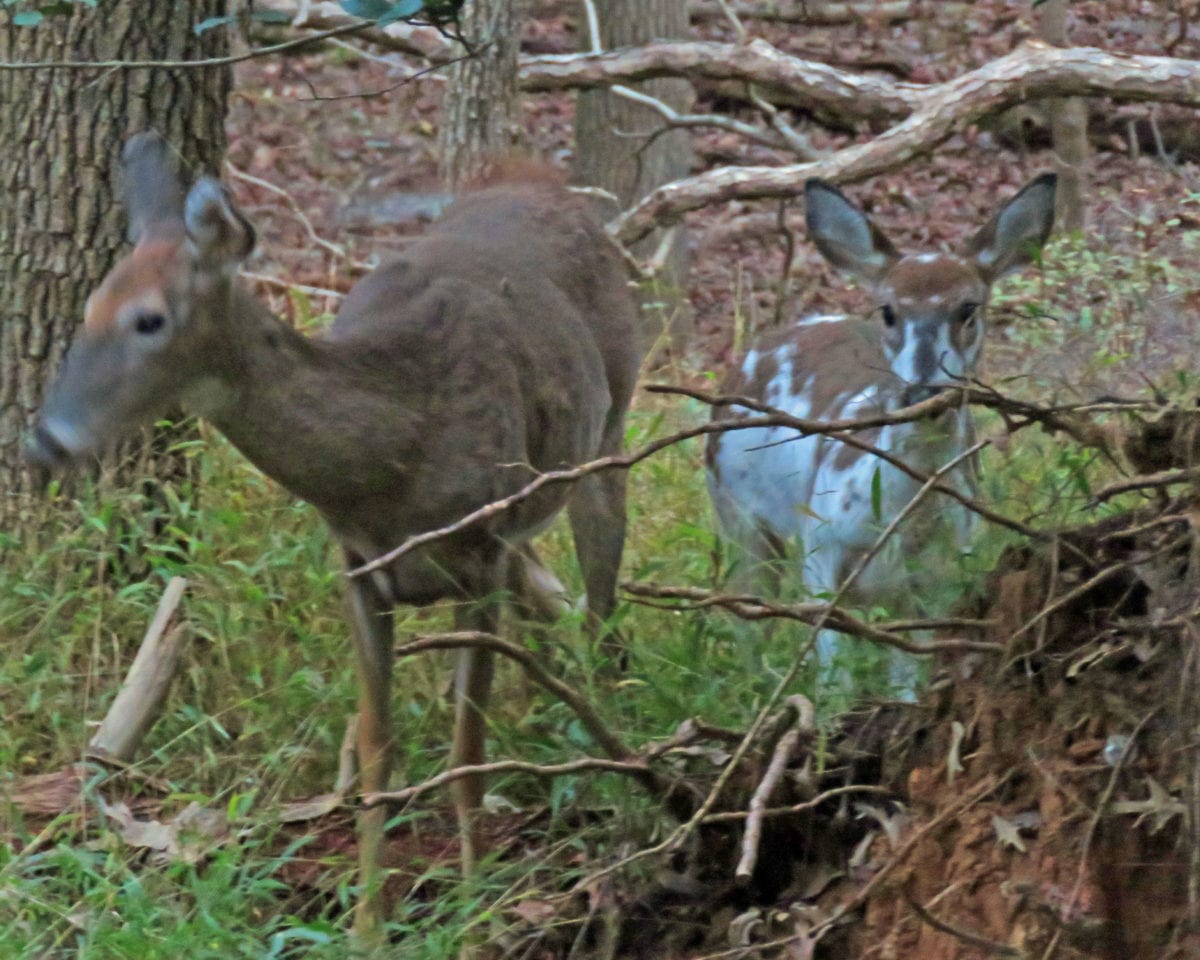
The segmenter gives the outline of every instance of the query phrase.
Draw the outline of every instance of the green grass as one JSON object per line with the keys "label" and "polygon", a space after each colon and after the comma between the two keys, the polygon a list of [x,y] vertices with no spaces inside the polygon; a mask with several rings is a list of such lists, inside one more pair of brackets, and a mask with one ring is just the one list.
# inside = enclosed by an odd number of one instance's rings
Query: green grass
{"label": "green grass", "polygon": [[[156,508],[157,535],[121,536],[122,520],[145,507],[130,493],[102,504],[87,492],[61,507],[43,546],[10,544],[0,576],[0,778],[50,772],[77,761],[121,681],[168,578],[180,574],[190,579],[184,609],[193,637],[166,711],[144,745],[136,771],[169,784],[164,819],[192,801],[231,812],[237,835],[193,864],[155,862],[96,820],[62,822],[24,849],[46,825],[0,808],[0,960],[51,957],[346,957],[346,909],[354,898],[352,865],[315,848],[311,837],[277,828],[272,812],[282,800],[329,791],[347,716],[356,704],[353,655],[341,609],[336,552],[315,513],[267,482],[219,437],[206,430],[191,453],[202,461],[198,488]],[[727,616],[626,605],[618,616],[632,644],[632,670],[615,686],[597,677],[597,662],[574,619],[559,625],[550,643],[564,677],[589,693],[608,723],[632,745],[669,734],[687,716],[744,729],[791,663],[805,628],[737,629]],[[450,957],[466,932],[498,928],[506,905],[562,887],[590,861],[611,856],[626,838],[649,838],[660,825],[658,811],[626,781],[607,774],[538,781],[518,776],[498,778],[488,789],[524,810],[550,809],[544,846],[521,862],[493,865],[471,884],[459,884],[447,864],[423,863],[393,922],[406,938],[404,957]],[[1034,356],[1058,350],[1085,325],[1097,371],[1117,374],[1146,361],[1134,329],[1140,307],[1183,281],[1171,263],[1128,255],[1150,226],[1134,224],[1120,247],[1060,242],[1049,251],[1043,276],[1006,282],[997,305],[1013,316],[1008,349]],[[714,533],[697,441],[673,447],[632,471],[626,578],[698,586],[716,585],[731,562]],[[985,454],[985,500],[1004,513],[1040,525],[1080,522],[1094,515],[1089,494],[1114,473],[1095,454],[1030,428],[1005,451]],[[569,709],[528,687],[506,664],[498,681],[490,754],[541,762],[563,761],[596,750]],[[452,713],[445,699],[452,656],[439,654],[402,661],[394,685],[400,760],[405,783],[444,769]],[[679,400],[641,397],[629,429],[630,448],[707,418],[705,409]],[[984,527],[948,595],[977,584],[1013,536]],[[581,591],[564,522],[543,538],[543,556],[577,596]],[[286,888],[287,868],[317,857],[327,864],[328,883],[303,903]],[[441,608],[399,614],[399,633],[445,629],[451,619]],[[1165,368],[1154,379],[1179,397],[1195,388],[1181,351],[1179,369]],[[151,573],[132,583],[112,574],[135,541]],[[1052,396],[1055,384],[1026,377],[993,381],[1021,397]],[[569,814],[590,808],[611,811],[603,826],[579,827]],[[427,794],[411,816],[440,806],[444,798]],[[875,652],[863,647],[861,669],[869,672]],[[998,417],[986,415],[984,433],[999,428]],[[137,792],[128,782],[103,792]]]}

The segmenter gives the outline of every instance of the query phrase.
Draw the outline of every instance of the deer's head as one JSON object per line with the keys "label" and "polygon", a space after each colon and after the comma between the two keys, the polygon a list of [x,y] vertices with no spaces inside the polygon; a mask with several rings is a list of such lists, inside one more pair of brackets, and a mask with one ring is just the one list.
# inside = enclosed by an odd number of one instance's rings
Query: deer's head
{"label": "deer's head", "polygon": [[816,178],[806,182],[806,221],[809,234],[825,260],[862,278],[878,298],[883,348],[894,375],[902,386],[900,400],[906,404],[922,400],[974,373],[983,343],[986,308],[994,280],[1034,260],[1053,228],[1056,174],[1042,174],[1024,187],[956,254],[926,253],[902,255],[875,224],[837,188]]}
{"label": "deer's head", "polygon": [[83,325],[77,330],[62,370],[48,391],[28,448],[32,460],[49,467],[100,451],[130,429],[162,415],[200,389],[219,386],[218,373],[226,357],[235,269],[254,247],[254,230],[233,206],[223,187],[215,180],[201,177],[188,191],[167,144],[155,133],[142,133],[128,140],[122,157],[122,186],[135,248],[113,268],[87,301]]}

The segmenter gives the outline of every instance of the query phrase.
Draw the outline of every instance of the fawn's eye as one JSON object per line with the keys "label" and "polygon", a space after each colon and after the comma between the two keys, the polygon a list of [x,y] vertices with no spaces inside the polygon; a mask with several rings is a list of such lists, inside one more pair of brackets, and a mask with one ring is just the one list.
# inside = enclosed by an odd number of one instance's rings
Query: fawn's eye
{"label": "fawn's eye", "polygon": [[960,324],[965,324],[974,319],[980,306],[978,303],[970,302],[965,302],[959,309],[957,318]]}
{"label": "fawn's eye", "polygon": [[884,305],[881,309],[882,317],[885,324],[889,328],[895,326],[897,319],[894,308],[889,305]]}
{"label": "fawn's eye", "polygon": [[145,312],[147,313],[139,313],[134,320],[134,328],[138,334],[148,335],[156,333],[165,325],[165,317],[160,313]]}

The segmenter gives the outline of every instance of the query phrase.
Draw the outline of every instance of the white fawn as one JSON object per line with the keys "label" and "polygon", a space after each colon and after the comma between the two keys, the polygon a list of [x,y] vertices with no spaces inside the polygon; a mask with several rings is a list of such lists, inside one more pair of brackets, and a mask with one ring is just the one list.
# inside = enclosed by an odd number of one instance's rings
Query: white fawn
{"label": "white fawn", "polygon": [[[254,248],[255,233],[217,181],[203,177],[188,188],[161,137],[142,133],[128,141],[123,158],[124,194],[136,246],[93,293],[64,367],[46,398],[29,446],[34,459],[53,465],[96,453],[127,431],[179,405],[212,421],[257,467],[321,512],[352,568],[521,488],[539,473],[618,452],[642,351],[626,269],[584,203],[535,169],[468,193],[398,259],[375,270],[349,293],[327,337],[306,339],[242,289],[236,269]],[[364,792],[387,790],[394,733],[389,703],[393,656],[393,606],[442,600],[481,601],[509,588],[533,611],[555,604],[534,593],[551,580],[525,544],[567,506],[594,626],[612,614],[625,530],[625,474],[614,470],[571,485],[548,486],[510,510],[416,551],[369,576],[348,580],[348,604],[359,673],[358,753]],[[455,686],[454,766],[483,762],[493,653],[476,649],[461,653]],[[375,929],[380,916],[380,850],[387,811],[380,805],[360,818],[361,879],[366,891],[355,921],[360,930]],[[476,817],[484,785],[474,776],[453,785],[466,866],[480,853]],[[493,601],[459,605],[460,628],[496,632],[500,612]]]}
{"label": "white fawn", "polygon": [[[871,320],[817,316],[761,337],[727,379],[724,392],[754,398],[797,417],[836,420],[863,417],[913,404],[974,376],[985,336],[986,310],[991,286],[998,277],[1032,262],[1046,241],[1053,225],[1056,177],[1047,173],[1031,181],[967,242],[960,253],[901,254],[868,217],[834,186],[814,178],[805,184],[807,233],[826,260],[863,280],[878,305]],[[740,547],[758,587],[777,592],[781,575],[794,566],[810,594],[832,595],[886,527],[912,500],[922,483],[870,453],[820,435],[801,437],[788,428],[761,428],[712,434],[706,452],[708,486],[723,532]],[[936,550],[958,552],[972,533],[974,514],[950,498],[934,493],[924,499],[853,585],[845,599],[859,605],[911,610],[919,592],[931,585],[921,569],[936,575]],[[926,475],[944,467],[974,444],[974,422],[966,404],[940,415],[856,434]],[[892,652],[892,683],[910,695],[916,674],[913,658]],[[973,485],[973,464],[968,461],[945,478],[966,493]],[[818,638],[818,660],[827,669],[839,647],[832,633]],[[749,411],[738,407],[717,410],[717,418],[745,416]]]}

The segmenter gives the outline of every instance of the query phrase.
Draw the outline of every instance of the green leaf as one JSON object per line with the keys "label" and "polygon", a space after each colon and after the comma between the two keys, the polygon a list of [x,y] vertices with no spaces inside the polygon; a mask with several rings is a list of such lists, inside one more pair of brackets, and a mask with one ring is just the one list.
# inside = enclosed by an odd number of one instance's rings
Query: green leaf
{"label": "green leaf", "polygon": [[388,14],[393,5],[389,0],[340,0],[342,6],[349,14],[365,19],[376,20]]}
{"label": "green leaf", "polygon": [[378,19],[378,25],[383,26],[412,16],[419,12],[424,6],[424,0],[401,0],[401,2],[395,3],[389,12]]}
{"label": "green leaf", "polygon": [[877,466],[872,476],[871,487],[871,507],[874,519],[878,522],[882,519],[882,490],[881,469]]}
{"label": "green leaf", "polygon": [[207,18],[199,23],[193,28],[196,35],[200,35],[209,30],[234,22],[235,17],[227,15],[225,16],[216,16]]}

